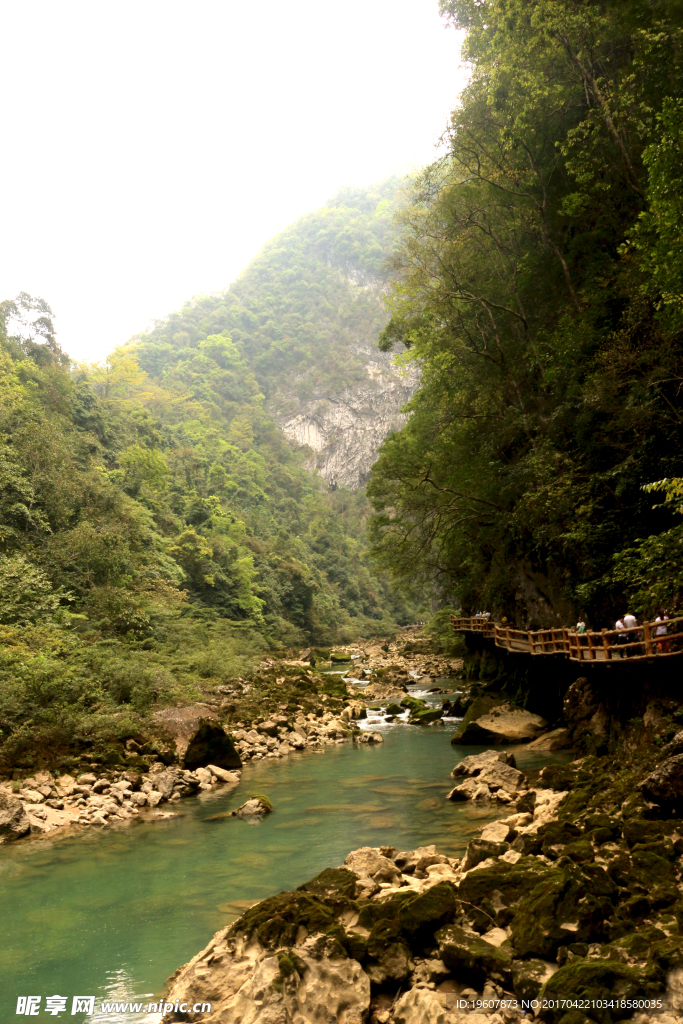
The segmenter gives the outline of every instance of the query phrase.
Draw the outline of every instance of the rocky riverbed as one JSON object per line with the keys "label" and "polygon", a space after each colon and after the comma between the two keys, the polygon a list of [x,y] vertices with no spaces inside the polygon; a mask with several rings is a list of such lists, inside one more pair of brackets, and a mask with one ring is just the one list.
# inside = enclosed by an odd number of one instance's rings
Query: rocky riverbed
{"label": "rocky riverbed", "polygon": [[[461,860],[446,856],[432,846],[406,851],[389,846],[358,849],[296,890],[267,898],[214,936],[209,944],[169,980],[168,1002],[213,1004],[210,1014],[169,1013],[163,1021],[219,1021],[223,1024],[513,1024],[529,1012],[554,1024],[582,1024],[622,1019],[677,1024],[683,1019],[683,822],[683,737],[682,733],[665,750],[631,758],[589,757],[544,769],[535,787],[519,785],[504,818],[486,825]],[[477,775],[507,762],[508,754],[495,749],[479,760]],[[461,774],[476,778],[474,758]]]}
{"label": "rocky riverbed", "polygon": [[158,807],[215,787],[238,784],[242,764],[347,742],[369,744],[384,742],[380,731],[358,728],[374,695],[363,691],[361,678],[374,678],[380,686],[395,688],[402,699],[417,677],[430,678],[425,674],[450,672],[461,665],[434,654],[428,642],[407,631],[390,644],[376,642],[324,651],[304,650],[295,659],[264,658],[249,679],[239,679],[206,692],[201,701],[189,706],[158,709],[150,718],[143,732],[128,738],[119,750],[112,750],[105,765],[84,757],[50,765],[50,752],[45,750],[45,767],[40,771],[16,770],[0,779],[0,844],[32,834],[43,834],[68,826],[103,826],[124,820],[170,813]]}

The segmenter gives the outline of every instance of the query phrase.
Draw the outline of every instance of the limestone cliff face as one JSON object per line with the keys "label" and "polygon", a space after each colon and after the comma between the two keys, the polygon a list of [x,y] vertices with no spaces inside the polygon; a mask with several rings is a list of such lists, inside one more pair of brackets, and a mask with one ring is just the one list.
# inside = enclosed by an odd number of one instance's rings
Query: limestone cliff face
{"label": "limestone cliff face", "polygon": [[359,370],[357,382],[335,393],[328,386],[315,388],[305,397],[296,394],[293,387],[291,395],[278,394],[270,403],[270,411],[285,434],[294,445],[310,449],[308,468],[317,470],[331,486],[343,485],[355,490],[365,483],[380,446],[389,433],[400,428],[408,418],[400,411],[412,396],[420,381],[416,370],[400,369],[393,365],[393,357],[365,344],[354,346],[352,357]]}

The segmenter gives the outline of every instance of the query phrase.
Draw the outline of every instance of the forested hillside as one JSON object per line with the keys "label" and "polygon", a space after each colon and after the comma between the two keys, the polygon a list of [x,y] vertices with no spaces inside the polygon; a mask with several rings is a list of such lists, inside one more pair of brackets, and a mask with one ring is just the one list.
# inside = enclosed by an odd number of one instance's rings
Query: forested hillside
{"label": "forested hillside", "polygon": [[444,598],[470,611],[485,607],[528,624],[568,623],[582,609],[599,628],[627,609],[652,615],[658,603],[680,604],[683,581],[683,527],[677,514],[676,485],[647,486],[680,476],[683,466],[683,251],[682,52],[683,7],[678,0],[442,0],[442,13],[467,34],[463,52],[473,74],[449,125],[449,155],[419,175],[402,218],[404,231],[395,264],[391,320],[382,337],[385,349],[404,342],[422,368],[424,385],[412,401],[413,416],[406,427],[386,441],[371,484],[376,553],[400,581],[435,586]]}
{"label": "forested hillside", "polygon": [[392,241],[391,214],[396,181],[376,193],[348,193],[274,241],[225,295],[198,299],[100,364],[73,366],[56,341],[50,307],[26,294],[0,304],[0,633],[0,749],[11,759],[29,744],[65,746],[127,728],[125,714],[146,714],[155,704],[196,699],[205,679],[216,683],[248,669],[259,652],[344,642],[362,635],[385,634],[414,614],[368,564],[363,524],[369,511],[364,493],[333,489],[309,472],[268,413],[264,397],[294,378],[304,391],[313,378],[350,382],[366,368],[353,360],[352,344],[361,337],[371,345],[385,319],[377,293],[363,282],[381,279],[381,266]]}
{"label": "forested hillside", "polygon": [[400,411],[415,389],[418,374],[398,372],[377,346],[378,334],[388,319],[383,299],[387,282],[388,260],[396,240],[395,212],[400,193],[400,180],[393,178],[371,188],[343,190],[322,208],[303,217],[269,242],[228,290],[218,294],[197,297],[140,337],[136,348],[143,368],[162,381],[175,371],[176,362],[215,334],[229,337],[249,365],[266,399],[266,407],[295,446],[306,447],[307,466],[318,470],[330,484],[345,483],[354,488],[365,481],[380,441],[405,421]]}
{"label": "forested hillside", "polygon": [[229,335],[253,371],[263,393],[269,399],[293,389],[302,398],[310,394],[318,382],[339,389],[365,378],[365,368],[355,349],[360,341],[375,347],[378,334],[387,321],[379,289],[387,281],[388,261],[395,239],[394,215],[400,180],[392,178],[373,188],[342,191],[319,210],[306,215],[269,242],[232,286],[223,293],[196,298],[158,324],[150,334],[141,336],[140,358],[142,367],[161,378],[180,352],[195,346],[211,334]]}

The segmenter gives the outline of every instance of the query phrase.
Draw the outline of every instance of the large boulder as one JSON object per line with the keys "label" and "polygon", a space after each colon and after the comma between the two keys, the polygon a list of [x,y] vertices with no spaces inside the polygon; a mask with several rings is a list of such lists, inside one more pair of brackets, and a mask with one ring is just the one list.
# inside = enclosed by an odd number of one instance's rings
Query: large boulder
{"label": "large boulder", "polygon": [[535,751],[548,751],[563,750],[571,747],[572,743],[571,734],[567,728],[558,728],[543,734],[536,739],[529,743],[527,749]]}
{"label": "large boulder", "polygon": [[4,790],[0,789],[0,845],[20,838],[30,832],[31,825],[22,802],[16,797]]}
{"label": "large boulder", "polygon": [[[463,718],[455,733],[451,739],[451,743],[456,744],[463,742],[462,738],[468,730],[469,726],[482,716],[486,714],[493,709],[505,703],[502,698],[490,696],[481,696],[474,699],[467,709]],[[483,746],[487,741],[481,741]]]}
{"label": "large boulder", "polygon": [[525,774],[512,766],[499,761],[491,763],[480,772],[476,779],[481,783],[485,783],[491,791],[502,790],[512,795],[516,794],[527,786],[527,780]]}
{"label": "large boulder", "polygon": [[683,807],[683,752],[666,759],[656,767],[654,771],[641,782],[639,787],[646,799],[655,804],[671,809]]}
{"label": "large boulder", "polygon": [[191,706],[179,708],[168,708],[155,713],[154,718],[165,733],[174,744],[179,763],[186,769],[191,770],[212,764],[225,769],[236,769],[242,767],[242,761],[230,737],[225,731],[215,712],[202,706]]}
{"label": "large boulder", "polygon": [[513,755],[501,750],[489,749],[479,754],[475,754],[464,757],[452,770],[451,775],[454,778],[461,776],[477,776],[485,768],[489,767],[492,762],[500,762],[516,767],[515,759]]}
{"label": "large boulder", "polygon": [[521,743],[535,739],[548,728],[547,722],[540,716],[519,708],[514,708],[509,705],[500,705],[475,720],[468,722],[458,739],[453,737],[452,741],[464,744]]}

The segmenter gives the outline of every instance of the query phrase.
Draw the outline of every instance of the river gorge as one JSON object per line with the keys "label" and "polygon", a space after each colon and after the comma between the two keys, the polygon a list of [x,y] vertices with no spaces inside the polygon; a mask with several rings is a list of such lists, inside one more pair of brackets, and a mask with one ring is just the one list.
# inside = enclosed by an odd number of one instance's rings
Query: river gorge
{"label": "river gorge", "polygon": [[[402,849],[433,843],[448,856],[462,856],[469,840],[485,822],[501,815],[494,805],[447,802],[453,764],[480,748],[451,746],[449,727],[418,728],[399,723],[378,725],[386,742],[376,745],[345,744],[244,765],[240,786],[156,809],[159,817],[21,841],[0,850],[0,904],[11,927],[1,948],[4,1016],[14,1015],[14,993],[95,994],[98,1010],[102,1000],[130,1001],[141,997],[145,1003],[161,991],[167,977],[201,948],[215,931],[241,915],[247,907],[283,889],[292,889],[327,867],[341,864],[351,848],[391,843]],[[266,794],[276,810],[256,825],[225,816],[253,793]],[[568,755],[517,751],[517,765],[532,776],[550,760],[567,760]],[[95,1013],[91,1021],[160,1020],[160,1015]]]}

